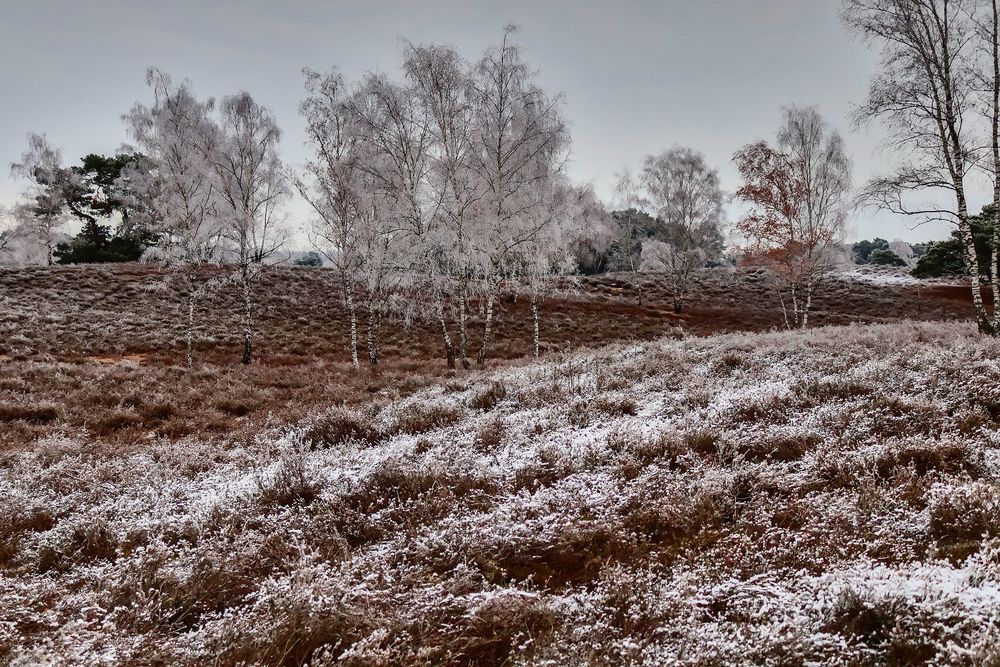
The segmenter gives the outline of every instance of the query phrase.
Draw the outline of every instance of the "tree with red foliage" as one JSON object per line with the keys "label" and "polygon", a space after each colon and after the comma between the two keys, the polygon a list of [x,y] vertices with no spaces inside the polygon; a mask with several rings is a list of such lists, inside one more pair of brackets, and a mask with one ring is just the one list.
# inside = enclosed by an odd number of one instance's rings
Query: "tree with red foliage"
{"label": "tree with red foliage", "polygon": [[840,134],[830,130],[814,108],[785,108],[785,123],[778,135],[778,148],[773,148],[765,141],[750,144],[735,154],[734,161],[744,181],[735,196],[750,205],[750,210],[737,224],[737,230],[746,242],[741,249],[746,264],[764,266],[773,271],[781,283],[780,298],[785,323],[788,328],[806,328],[814,294],[824,275],[830,271],[837,256],[836,247],[844,228],[847,208],[845,201],[850,187],[850,166]]}

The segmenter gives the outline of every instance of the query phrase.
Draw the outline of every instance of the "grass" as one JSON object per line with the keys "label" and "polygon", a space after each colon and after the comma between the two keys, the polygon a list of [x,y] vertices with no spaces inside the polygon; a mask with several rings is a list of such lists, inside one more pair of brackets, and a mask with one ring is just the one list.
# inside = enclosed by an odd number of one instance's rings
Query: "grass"
{"label": "grass", "polygon": [[[157,393],[156,383],[190,375],[165,365],[134,401],[100,402],[100,395],[55,403],[56,423],[89,425],[52,430],[50,421],[8,421],[40,432],[32,447],[9,447],[0,461],[0,662],[79,664],[669,664],[992,664],[1000,620],[1000,534],[994,524],[1000,505],[1000,422],[987,405],[1000,391],[1000,343],[979,337],[967,323],[900,323],[825,328],[807,332],[736,334],[626,343],[550,357],[546,362],[451,376],[430,374],[406,388],[367,390],[368,376],[330,402],[311,389],[330,368],[322,365],[279,386],[276,369],[204,368],[197,372],[213,397],[206,411],[226,422],[216,434],[198,428],[176,438],[141,438],[144,426],[122,425],[139,440],[114,448],[70,405],[101,405],[100,416],[127,425],[132,414],[169,423],[193,409]],[[70,371],[117,374],[132,366],[48,362],[66,391],[88,389],[88,377]],[[294,405],[268,421],[251,424],[255,404],[276,405],[285,399]]]}
{"label": "grass", "polygon": [[[249,368],[240,367],[239,310],[230,289],[212,288],[199,303],[195,340],[197,371],[183,369],[183,306],[167,275],[152,265],[125,265],[0,268],[0,426],[0,451],[28,447],[53,434],[86,431],[92,444],[122,450],[163,439],[251,437],[262,428],[304,419],[329,405],[365,409],[414,394],[427,387],[462,380],[446,370],[436,327],[421,320],[389,322],[384,329],[384,364],[378,369],[355,372],[347,352],[346,319],[332,271],[277,267],[265,277],[260,290],[258,362]],[[702,274],[688,313],[675,317],[667,294],[655,275],[643,275],[644,307],[637,306],[631,279],[620,275],[585,277],[542,305],[542,349],[548,356],[624,340],[648,341],[664,336],[717,333],[737,329],[764,330],[781,325],[772,286],[762,273],[714,271]],[[912,317],[949,319],[969,317],[968,297],[961,288],[943,285],[886,287],[845,279],[832,281],[818,298],[815,322],[830,324]],[[531,331],[526,302],[499,303],[497,334],[489,357],[493,366],[516,362],[531,352]],[[485,387],[467,401],[469,409],[487,411],[506,397],[503,385]],[[737,375],[743,371],[745,352],[734,348],[719,357],[714,373]],[[619,399],[619,403],[594,406],[591,413],[612,414],[631,409]],[[995,397],[982,396],[982,414],[1000,413]],[[480,321],[474,305],[470,348],[477,348]],[[602,380],[609,390],[626,380],[606,371]],[[205,269],[205,281],[217,277],[218,269]]]}

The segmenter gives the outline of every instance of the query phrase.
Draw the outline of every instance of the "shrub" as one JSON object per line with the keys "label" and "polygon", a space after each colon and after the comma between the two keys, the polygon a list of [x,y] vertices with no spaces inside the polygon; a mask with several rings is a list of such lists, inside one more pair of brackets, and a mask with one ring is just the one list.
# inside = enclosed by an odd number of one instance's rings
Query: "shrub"
{"label": "shrub", "polygon": [[473,395],[468,401],[469,407],[476,410],[488,411],[492,409],[507,396],[507,390],[504,382],[493,381],[484,389]]}
{"label": "shrub", "polygon": [[389,433],[422,434],[438,428],[442,428],[457,423],[463,414],[457,406],[440,403],[430,403],[424,404],[410,403],[397,414],[393,427],[389,429]]}
{"label": "shrub", "polygon": [[380,441],[381,435],[372,423],[372,418],[368,415],[342,407],[333,409],[318,418],[308,425],[302,437],[315,449],[334,447],[350,442],[374,444]]}

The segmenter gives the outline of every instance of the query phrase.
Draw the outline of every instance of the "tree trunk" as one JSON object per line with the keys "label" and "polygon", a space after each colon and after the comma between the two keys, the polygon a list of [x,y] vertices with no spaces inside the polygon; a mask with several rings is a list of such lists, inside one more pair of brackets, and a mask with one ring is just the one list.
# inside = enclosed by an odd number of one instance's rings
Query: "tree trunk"
{"label": "tree trunk", "polygon": [[471,366],[467,353],[467,329],[468,297],[468,290],[464,278],[460,293],[459,304],[459,321],[460,333],[459,355],[463,369],[469,369]]}
{"label": "tree trunk", "polygon": [[991,122],[992,128],[991,144],[993,156],[994,178],[994,229],[992,245],[990,273],[992,277],[993,317],[992,327],[994,335],[1000,334],[1000,272],[997,265],[1000,260],[1000,10],[997,0],[991,0],[992,16],[992,28],[991,32],[993,67],[992,112]]}
{"label": "tree trunk", "polygon": [[803,329],[807,328],[809,313],[811,306],[811,301],[813,290],[812,282],[811,281],[807,283],[806,292],[806,297],[802,312],[802,317],[801,328]]}
{"label": "tree trunk", "polygon": [[187,296],[187,320],[186,343],[186,364],[189,369],[193,367],[193,339],[194,319],[195,297],[195,291],[193,286],[189,288]]}
{"label": "tree trunk", "polygon": [[[1000,270],[997,265],[1000,264],[1000,208],[998,208],[994,218],[994,230],[992,242],[991,263],[993,310],[993,334],[996,335],[1000,334]],[[999,196],[995,206],[1000,206],[1000,198]]]}
{"label": "tree trunk", "polygon": [[787,330],[791,330],[792,326],[789,320],[787,307],[786,307],[783,288],[779,287],[779,300],[781,305],[783,316],[784,323]]}
{"label": "tree trunk", "polygon": [[987,314],[982,295],[981,277],[978,262],[978,258],[974,243],[974,239],[963,204],[960,208],[960,232],[966,256],[966,262],[970,278],[972,297],[975,308],[979,332],[986,334],[993,334],[994,330],[990,319]]}
{"label": "tree trunk", "polygon": [[495,294],[493,289],[490,289],[487,295],[485,319],[483,337],[481,345],[477,355],[477,366],[482,367],[485,362],[486,353],[492,330],[492,319],[493,315]]}
{"label": "tree trunk", "polygon": [[444,306],[443,301],[439,295],[436,299],[436,312],[439,324],[441,328],[446,354],[447,367],[450,369],[456,369],[454,348],[447,326],[446,320],[444,316]]}
{"label": "tree trunk", "polygon": [[252,307],[252,293],[250,281],[248,277],[244,276],[242,280],[243,312],[243,330],[244,346],[242,360],[243,365],[249,365],[252,361],[253,316]]}
{"label": "tree trunk", "polygon": [[540,355],[539,330],[539,311],[537,295],[535,288],[532,288],[531,295],[531,309],[533,321],[533,356],[537,359]]}
{"label": "tree trunk", "polygon": [[357,318],[356,307],[352,292],[345,280],[344,283],[344,296],[349,315],[350,343],[350,351],[353,365],[356,369],[360,367],[357,348]]}
{"label": "tree trunk", "polygon": [[643,307],[643,296],[642,287],[638,271],[635,267],[633,261],[632,266],[632,270],[634,282],[637,290],[638,305],[640,308]]}
{"label": "tree trunk", "polygon": [[378,366],[380,359],[380,349],[378,339],[381,316],[377,308],[369,307],[367,333],[367,349],[369,362],[371,366]]}
{"label": "tree trunk", "polygon": [[675,297],[673,300],[673,310],[675,314],[680,314],[683,309],[683,298]]}

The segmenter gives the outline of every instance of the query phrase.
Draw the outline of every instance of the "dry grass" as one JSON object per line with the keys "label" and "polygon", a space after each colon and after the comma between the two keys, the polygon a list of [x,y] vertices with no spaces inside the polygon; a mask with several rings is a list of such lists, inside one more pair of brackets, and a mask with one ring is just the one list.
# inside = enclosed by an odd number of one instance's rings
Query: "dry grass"
{"label": "dry grass", "polygon": [[[2,271],[0,424],[0,663],[21,664],[687,664],[992,664],[1000,625],[998,433],[1000,426],[1000,347],[960,324],[899,324],[701,338],[676,334],[778,325],[769,284],[756,273],[706,274],[691,312],[675,319],[661,290],[650,281],[642,309],[620,275],[585,279],[579,293],[545,305],[545,362],[456,373],[444,369],[433,330],[387,326],[386,366],[376,373],[352,371],[343,347],[342,315],[328,271],[275,270],[261,316],[260,364],[239,367],[227,294],[214,294],[204,302],[196,371],[178,367],[182,339],[161,273],[145,266]],[[879,320],[910,314],[939,320],[966,316],[967,304],[947,287],[890,289],[844,283],[819,302],[816,321]],[[512,362],[530,348],[523,302],[502,312],[495,358]]]}

